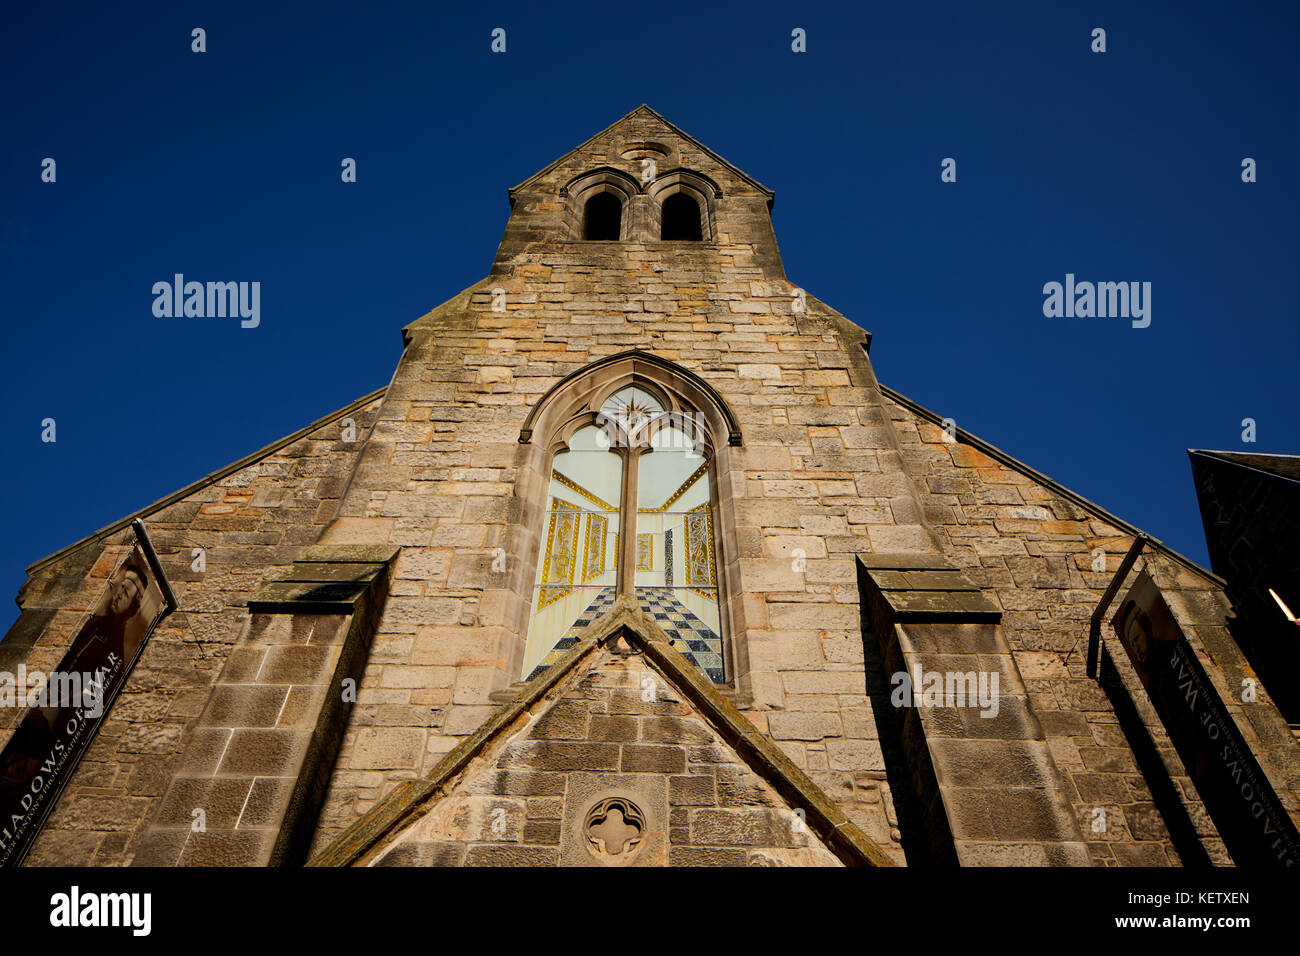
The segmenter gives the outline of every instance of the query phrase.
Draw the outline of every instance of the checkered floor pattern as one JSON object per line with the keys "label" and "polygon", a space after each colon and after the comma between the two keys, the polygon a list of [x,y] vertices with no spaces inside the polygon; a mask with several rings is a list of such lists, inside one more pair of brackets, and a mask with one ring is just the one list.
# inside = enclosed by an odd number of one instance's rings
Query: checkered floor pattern
{"label": "checkered floor pattern", "polygon": [[[677,600],[673,587],[637,587],[636,592],[641,608],[653,616],[670,639],[672,646],[690,660],[716,684],[725,680],[720,636]],[[555,662],[578,641],[581,631],[610,608],[615,600],[615,588],[607,587],[601,591],[569,628],[535,670],[528,676],[530,680]]]}

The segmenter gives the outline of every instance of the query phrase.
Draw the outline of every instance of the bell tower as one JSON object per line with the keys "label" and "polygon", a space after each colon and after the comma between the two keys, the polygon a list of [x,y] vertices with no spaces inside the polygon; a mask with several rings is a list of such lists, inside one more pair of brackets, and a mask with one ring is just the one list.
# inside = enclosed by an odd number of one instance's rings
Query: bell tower
{"label": "bell tower", "polygon": [[[510,190],[511,214],[493,266],[493,275],[507,274],[515,267],[563,258],[622,256],[630,263],[651,266],[657,262],[720,268],[728,257],[757,262],[765,279],[785,278],[770,218],[774,193],[643,105]],[[610,244],[609,249],[585,245],[596,242]]]}

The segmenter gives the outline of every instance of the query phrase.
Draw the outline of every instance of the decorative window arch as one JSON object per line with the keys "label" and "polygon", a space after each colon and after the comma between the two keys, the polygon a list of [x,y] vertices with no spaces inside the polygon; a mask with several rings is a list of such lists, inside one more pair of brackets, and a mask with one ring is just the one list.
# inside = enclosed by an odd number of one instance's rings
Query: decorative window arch
{"label": "decorative window arch", "polygon": [[584,173],[574,178],[560,191],[566,202],[566,218],[568,238],[581,240],[586,238],[587,212],[589,202],[598,195],[609,194],[620,203],[618,234],[613,238],[626,238],[629,234],[628,224],[632,198],[640,192],[639,184],[632,176],[613,167],[601,167]]}
{"label": "decorative window arch", "polygon": [[730,522],[729,448],[740,443],[739,425],[721,397],[698,376],[654,354],[637,350],[613,356],[580,369],[553,387],[530,412],[519,441],[533,447],[521,478],[524,523],[531,526],[532,571],[530,611],[519,674],[527,679],[551,664],[578,640],[581,631],[623,595],[631,597],[664,628],[674,646],[716,684],[732,680],[737,670],[732,635],[728,558],[736,553]]}
{"label": "decorative window arch", "polygon": [[588,240],[610,241],[620,239],[623,203],[618,197],[617,191],[610,190],[595,193],[585,201],[583,215],[583,239]]}
{"label": "decorative window arch", "polygon": [[702,241],[702,220],[700,204],[687,192],[676,192],[665,199],[661,208],[661,231],[660,236],[661,240]]}
{"label": "decorative window arch", "polygon": [[670,197],[681,196],[693,200],[698,208],[700,224],[697,237],[693,233],[688,238],[710,241],[714,238],[713,225],[716,201],[721,195],[721,190],[709,177],[686,169],[675,169],[660,175],[645,190],[653,201],[654,217],[653,228],[655,237],[669,239],[674,237],[665,234],[665,226],[670,225],[672,209],[665,213]]}

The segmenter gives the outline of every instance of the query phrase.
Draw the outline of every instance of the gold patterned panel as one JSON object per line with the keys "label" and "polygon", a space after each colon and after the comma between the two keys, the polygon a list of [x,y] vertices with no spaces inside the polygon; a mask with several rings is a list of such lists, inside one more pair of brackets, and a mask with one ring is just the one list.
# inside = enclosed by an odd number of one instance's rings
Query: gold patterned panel
{"label": "gold patterned panel", "polygon": [[553,497],[537,608],[539,610],[572,593],[578,555],[579,531],[582,513],[575,504]]}
{"label": "gold patterned panel", "polygon": [[605,569],[605,558],[608,522],[604,515],[589,513],[587,528],[582,579],[584,584],[601,575]]}
{"label": "gold patterned panel", "polygon": [[637,563],[636,570],[653,570],[653,534],[638,534],[637,539]]}
{"label": "gold patterned panel", "polygon": [[607,502],[555,469],[552,474],[553,479],[565,488],[576,492],[607,511],[616,511],[618,507]]}
{"label": "gold patterned panel", "polygon": [[711,600],[716,600],[716,586],[717,582],[711,511],[707,503],[694,508],[684,516],[686,586],[696,593]]}

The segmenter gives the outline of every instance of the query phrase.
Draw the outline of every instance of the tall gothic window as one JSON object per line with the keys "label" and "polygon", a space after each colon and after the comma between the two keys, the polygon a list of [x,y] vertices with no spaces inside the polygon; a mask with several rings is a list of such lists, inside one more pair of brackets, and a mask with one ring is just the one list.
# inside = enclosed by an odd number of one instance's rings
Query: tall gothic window
{"label": "tall gothic window", "polygon": [[639,605],[660,624],[676,648],[715,682],[725,680],[710,460],[701,425],[688,414],[670,411],[648,390],[630,384],[612,393],[593,422],[578,429],[554,457],[522,676],[529,678],[554,662],[577,641],[582,630],[607,610],[620,594],[634,595]]}

